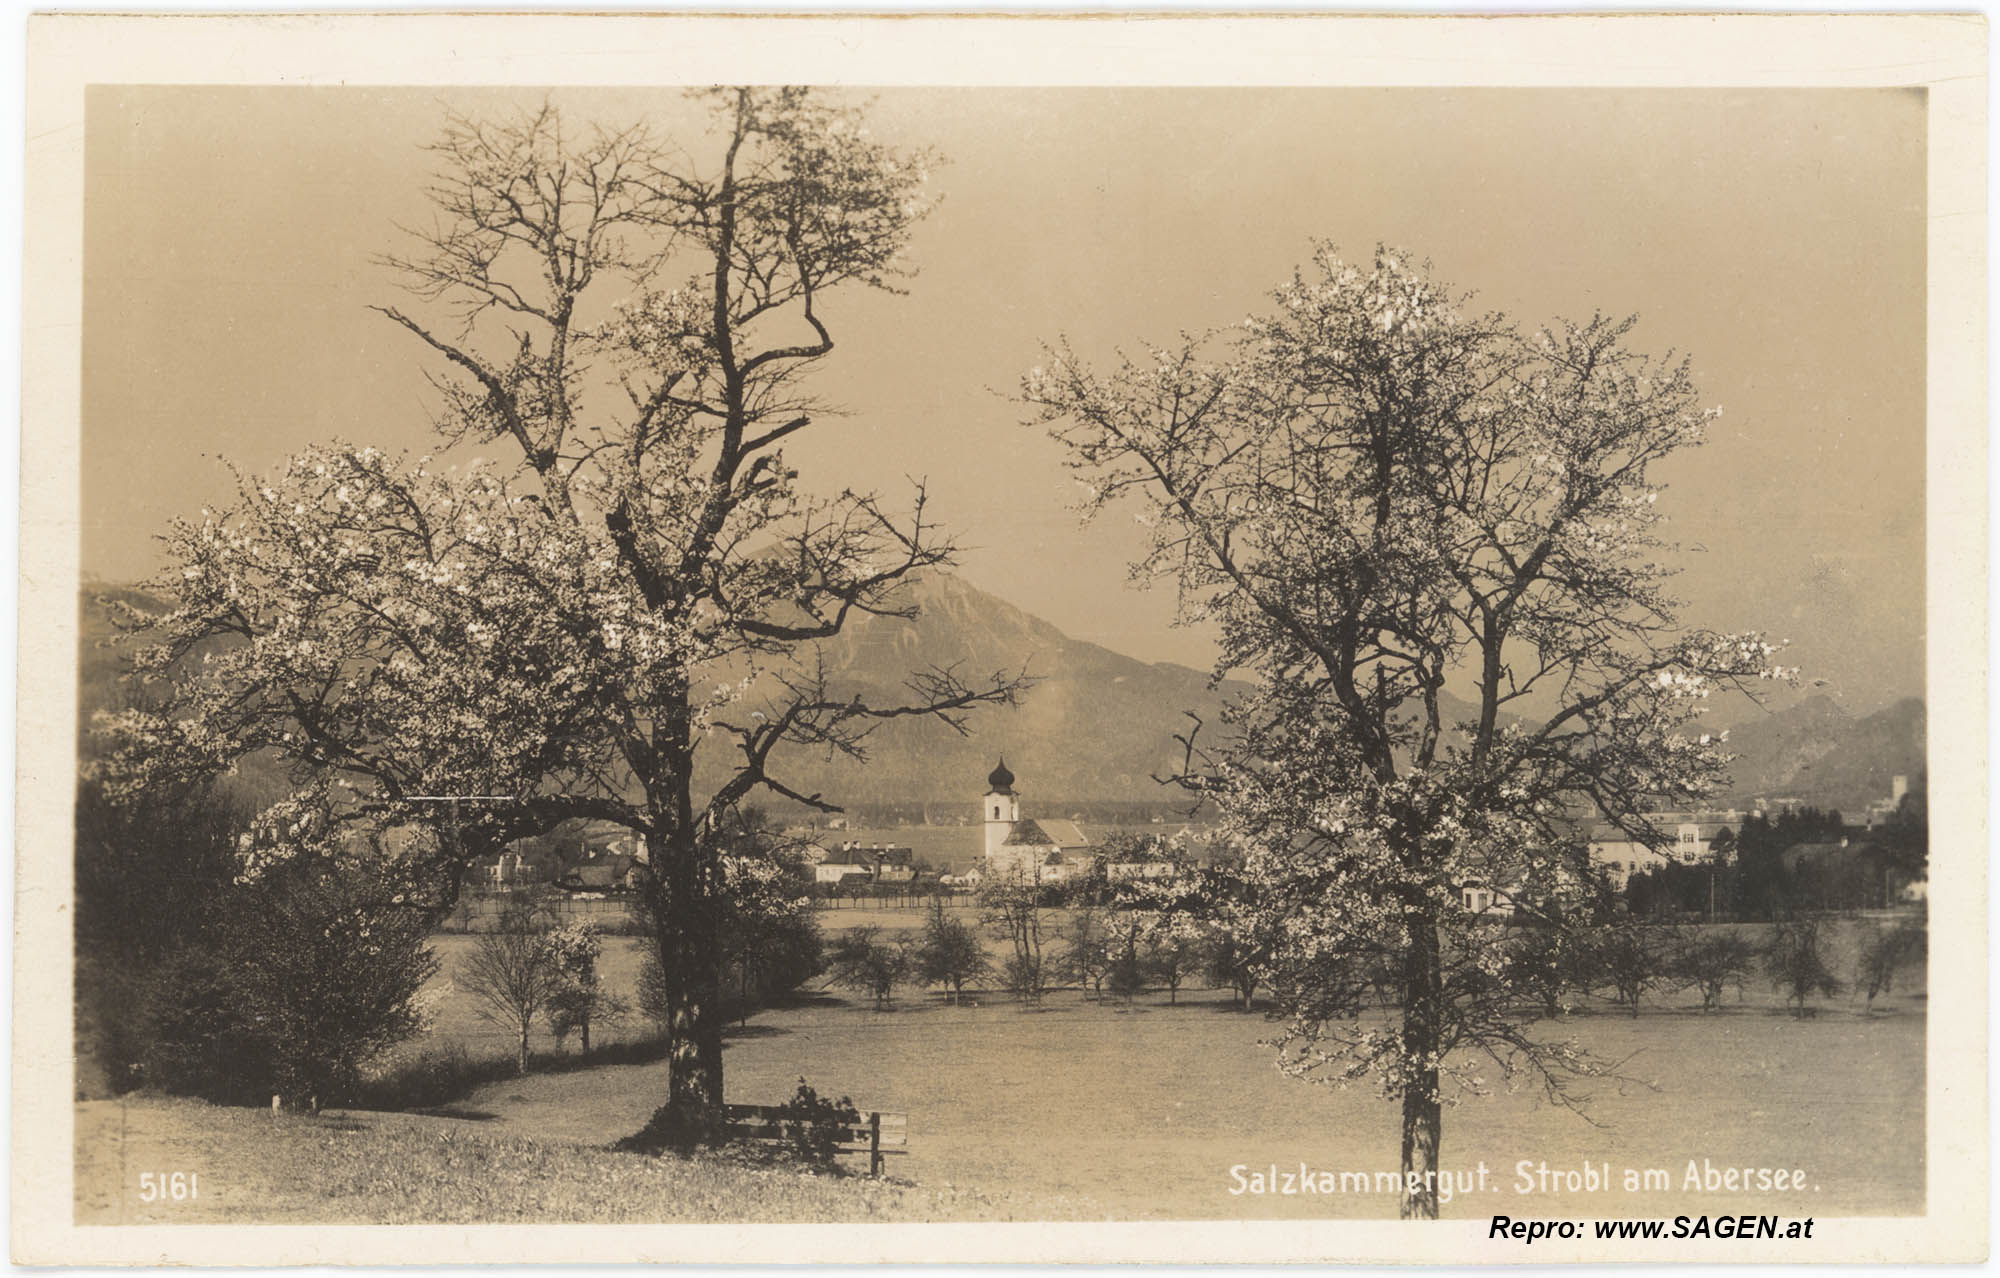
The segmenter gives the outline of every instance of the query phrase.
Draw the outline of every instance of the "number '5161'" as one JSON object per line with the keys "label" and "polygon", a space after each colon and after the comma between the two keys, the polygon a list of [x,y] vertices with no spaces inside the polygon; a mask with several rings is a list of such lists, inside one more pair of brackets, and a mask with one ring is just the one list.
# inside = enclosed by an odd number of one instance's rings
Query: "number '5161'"
{"label": "number '5161'", "polygon": [[176,1171],[171,1173],[159,1172],[141,1172],[139,1178],[139,1196],[142,1202],[169,1201],[184,1201],[198,1198],[198,1173]]}

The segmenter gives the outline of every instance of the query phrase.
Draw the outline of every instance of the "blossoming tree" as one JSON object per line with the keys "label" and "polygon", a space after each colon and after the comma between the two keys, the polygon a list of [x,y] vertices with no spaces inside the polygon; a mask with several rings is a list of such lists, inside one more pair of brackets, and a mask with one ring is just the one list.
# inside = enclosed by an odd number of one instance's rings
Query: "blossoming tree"
{"label": "blossoming tree", "polygon": [[713,833],[723,814],[760,788],[824,809],[833,801],[785,783],[784,748],[863,754],[868,730],[889,717],[936,716],[962,729],[969,710],[1012,700],[1018,679],[932,668],[911,673],[904,700],[880,705],[832,683],[813,647],[859,614],[906,615],[898,584],[952,554],[927,514],[921,484],[900,504],[870,493],[807,494],[781,445],[816,420],[807,375],[835,349],[827,302],[839,289],[895,289],[910,228],[924,215],[925,158],[871,141],[857,113],[800,89],[706,90],[710,125],[684,148],[642,124],[619,131],[569,127],[551,105],[506,123],[453,119],[435,147],[434,219],[390,262],[416,301],[380,311],[434,361],[442,441],[498,449],[496,459],[456,468],[344,445],[309,450],[268,480],[244,479],[237,502],[172,531],[174,610],[157,620],[150,669],[176,676],[175,704],[125,721],[127,775],[266,752],[293,764],[301,789],[262,816],[248,841],[247,869],[299,855],[341,855],[351,824],[427,826],[433,834],[398,844],[404,896],[427,909],[442,906],[468,861],[568,818],[613,821],[643,839],[655,946],[671,1006],[668,1098],[648,1132],[662,1144],[698,1140],[711,1131],[723,1097],[718,932],[727,882]]}
{"label": "blossoming tree", "polygon": [[1484,1091],[1489,1068],[1510,1086],[1530,1079],[1563,1104],[1601,1063],[1536,1030],[1537,1007],[1512,985],[1505,938],[1462,906],[1467,884],[1492,885],[1542,928],[1575,927],[1588,915],[1588,875],[1574,820],[1590,810],[1655,844],[1666,841],[1641,815],[1652,805],[1699,796],[1727,763],[1720,738],[1693,723],[1713,692],[1781,674],[1761,637],[1684,628],[1667,593],[1653,465],[1700,440],[1708,421],[1684,364],[1652,360],[1625,348],[1631,323],[1601,319],[1526,334],[1498,315],[1472,314],[1421,267],[1386,249],[1356,266],[1324,249],[1275,293],[1275,307],[1224,337],[1190,338],[1099,373],[1061,346],[1024,380],[1024,397],[1069,452],[1094,511],[1129,500],[1152,534],[1136,576],[1175,581],[1183,620],[1217,622],[1222,644],[1216,671],[1247,675],[1255,689],[1233,701],[1214,746],[1189,733],[1183,782],[1217,801],[1279,946],[1271,959],[1290,1018],[1280,1062],[1291,1073],[1342,1084],[1368,1077],[1402,1107],[1403,1214],[1434,1217],[1442,1108],[1461,1089]]}

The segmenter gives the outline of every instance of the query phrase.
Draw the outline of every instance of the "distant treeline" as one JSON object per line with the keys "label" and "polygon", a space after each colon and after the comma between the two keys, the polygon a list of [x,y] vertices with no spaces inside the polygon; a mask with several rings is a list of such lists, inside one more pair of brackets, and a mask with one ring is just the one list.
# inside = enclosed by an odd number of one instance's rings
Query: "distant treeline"
{"label": "distant treeline", "polygon": [[1927,879],[1927,825],[1920,796],[1912,796],[1888,824],[1869,829],[1847,827],[1838,812],[1808,808],[1771,818],[1753,814],[1736,833],[1716,844],[1716,864],[1669,864],[1634,874],[1624,887],[1624,901],[1633,915],[1706,914],[1742,921],[1774,921],[1823,912],[1886,908],[1903,902],[1905,889]]}

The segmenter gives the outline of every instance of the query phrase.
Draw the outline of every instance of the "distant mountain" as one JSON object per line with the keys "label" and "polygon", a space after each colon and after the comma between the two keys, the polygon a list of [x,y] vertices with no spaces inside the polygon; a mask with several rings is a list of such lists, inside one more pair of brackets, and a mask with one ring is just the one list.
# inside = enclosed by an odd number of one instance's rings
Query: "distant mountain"
{"label": "distant mountain", "polygon": [[[1190,726],[1185,709],[1216,725],[1224,694],[1209,689],[1205,673],[1170,663],[1148,664],[1069,637],[1049,624],[948,574],[932,572],[904,588],[920,614],[914,620],[863,616],[822,648],[832,689],[883,704],[907,697],[901,682],[927,665],[955,666],[968,681],[1001,670],[1026,670],[1037,680],[1017,707],[976,710],[964,738],[936,720],[883,723],[868,739],[866,766],[844,757],[830,760],[796,749],[774,761],[774,772],[789,785],[847,806],[933,804],[942,820],[959,811],[970,821],[988,773],[1003,753],[1029,800],[1061,805],[1093,802],[1180,804],[1186,797],[1151,780],[1176,770],[1183,758],[1173,736]],[[127,654],[100,600],[114,598],[158,611],[164,603],[130,587],[91,583],[82,590],[81,712],[123,702],[118,678]],[[715,767],[699,779],[711,786],[721,779],[727,751],[703,751]]]}
{"label": "distant mountain", "polygon": [[1925,706],[1920,700],[1907,699],[1858,719],[1823,694],[1770,714],[1759,714],[1730,728],[1729,748],[1737,755],[1726,791],[1734,799],[1796,797],[1812,805],[1857,814],[1870,800],[1888,796],[1894,775],[1905,775],[1915,788],[1926,773]]}
{"label": "distant mountain", "polygon": [[[868,760],[827,759],[797,749],[774,760],[774,773],[792,787],[853,808],[921,808],[934,820],[971,819],[988,772],[1003,753],[1033,813],[1058,817],[1092,803],[1176,805],[1187,797],[1152,780],[1177,770],[1183,757],[1174,735],[1187,731],[1191,710],[1219,737],[1221,704],[1240,684],[1210,689],[1206,673],[1171,663],[1149,664],[1068,636],[1050,624],[947,573],[930,573],[906,586],[916,619],[862,617],[822,648],[832,691],[883,704],[898,698],[905,677],[929,665],[955,666],[966,679],[1025,668],[1037,681],[1017,707],[975,710],[963,738],[935,720],[885,722],[867,739]],[[1925,706],[1911,699],[1858,719],[1824,695],[1731,725],[1730,747],[1737,756],[1725,798],[1790,797],[1852,813],[1889,791],[1892,776],[1902,774],[1917,786],[1925,772]],[[83,590],[82,709],[119,704],[123,694],[115,679],[122,657],[99,598],[109,596],[152,607],[159,603],[128,587],[93,584]],[[700,781],[715,785],[728,756],[717,748]],[[1446,694],[1446,718],[1463,719],[1471,707]]]}
{"label": "distant mountain", "polygon": [[906,676],[929,665],[954,666],[967,680],[1024,668],[1036,681],[1017,707],[975,711],[963,738],[938,721],[896,721],[883,724],[867,741],[868,764],[793,755],[779,763],[787,783],[847,805],[921,803],[963,808],[969,820],[996,760],[1003,753],[1033,811],[1058,815],[1034,804],[1070,805],[1088,801],[1175,802],[1184,798],[1151,779],[1177,771],[1184,757],[1173,737],[1192,726],[1184,711],[1198,713],[1214,735],[1223,698],[1239,684],[1212,691],[1205,673],[1173,663],[1149,664],[1067,636],[1050,624],[949,574],[933,572],[907,585],[907,599],[920,610],[914,620],[865,616],[823,647],[832,689],[887,703],[897,697]]}

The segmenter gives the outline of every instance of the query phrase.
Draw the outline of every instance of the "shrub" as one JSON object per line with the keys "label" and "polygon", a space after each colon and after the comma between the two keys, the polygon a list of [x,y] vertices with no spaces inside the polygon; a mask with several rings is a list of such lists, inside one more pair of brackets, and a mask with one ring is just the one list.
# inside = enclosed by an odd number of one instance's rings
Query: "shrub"
{"label": "shrub", "polygon": [[[181,1076],[169,1059],[193,1060],[201,1054],[193,1038],[215,1028],[216,994],[205,1013],[189,1008],[188,1034],[173,1045],[153,1040],[154,1010],[171,1010],[175,989],[163,972],[185,948],[206,946],[221,903],[235,895],[234,830],[240,822],[221,790],[199,781],[156,784],[113,798],[97,780],[80,781],[75,806],[74,879],[76,1062],[80,1092],[93,1096],[116,1092],[149,1081],[163,1086],[162,1072]],[[200,1077],[214,1068],[226,1070],[250,1064],[224,1051],[185,1079],[210,1091]]]}
{"label": "shrub", "polygon": [[138,1037],[143,1044],[135,1072],[125,1081],[225,1104],[252,1104],[270,1096],[277,1073],[272,1043],[247,1012],[243,977],[232,955],[203,946],[187,946],[160,962],[147,985],[146,1007]]}
{"label": "shrub", "polygon": [[244,982],[244,1014],[271,1046],[277,1089],[294,1108],[313,1108],[351,1090],[365,1066],[389,1048],[423,1031],[426,1017],[417,1000],[421,989],[439,968],[428,946],[429,920],[422,910],[384,902],[382,886],[355,874],[301,863],[271,874],[249,892],[233,934],[233,967]]}
{"label": "shrub", "polygon": [[[427,1044],[367,1073],[349,1096],[349,1102],[361,1108],[389,1110],[430,1109],[458,1101],[483,1086],[519,1076],[518,1056],[512,1051],[474,1055],[456,1041],[442,1044]],[[555,1072],[601,1066],[651,1063],[665,1057],[667,1046],[664,1036],[651,1036],[596,1045],[589,1053],[530,1056],[529,1070]]]}
{"label": "shrub", "polygon": [[430,1044],[362,1078],[352,1099],[359,1107],[390,1110],[432,1108],[449,1104],[481,1086],[515,1074],[515,1060],[508,1055],[475,1057],[458,1041]]}
{"label": "shrub", "polygon": [[781,1124],[789,1152],[796,1160],[819,1169],[834,1169],[850,1125],[860,1120],[859,1112],[847,1096],[835,1101],[823,1099],[802,1077],[794,1097],[781,1107]]}
{"label": "shrub", "polygon": [[426,943],[429,922],[423,911],[387,899],[380,885],[358,874],[302,860],[268,872],[254,883],[233,886],[211,903],[213,917],[201,935],[153,963],[146,979],[138,1081],[224,1103],[260,1103],[276,1091],[290,1107],[314,1109],[352,1095],[365,1068],[390,1048],[422,1031],[424,1016],[417,997],[438,966]]}

